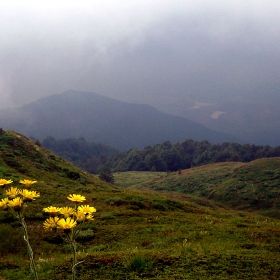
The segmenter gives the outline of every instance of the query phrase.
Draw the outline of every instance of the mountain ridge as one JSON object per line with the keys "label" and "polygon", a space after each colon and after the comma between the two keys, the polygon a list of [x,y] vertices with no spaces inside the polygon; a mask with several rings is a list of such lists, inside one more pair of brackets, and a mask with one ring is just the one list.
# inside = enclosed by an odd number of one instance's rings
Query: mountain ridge
{"label": "mountain ridge", "polygon": [[197,140],[207,140],[215,143],[220,142],[243,142],[239,138],[209,129],[195,122],[185,118],[164,113],[149,105],[129,103],[117,100],[94,93],[69,90],[61,94],[55,94],[38,100],[16,109],[0,112],[0,125],[5,129],[15,130],[29,137],[33,137],[41,140],[49,136],[52,136],[58,139],[67,138],[75,138],[84,137],[90,141],[103,143],[112,147],[120,149],[139,148],[165,141],[177,142],[190,138]]}

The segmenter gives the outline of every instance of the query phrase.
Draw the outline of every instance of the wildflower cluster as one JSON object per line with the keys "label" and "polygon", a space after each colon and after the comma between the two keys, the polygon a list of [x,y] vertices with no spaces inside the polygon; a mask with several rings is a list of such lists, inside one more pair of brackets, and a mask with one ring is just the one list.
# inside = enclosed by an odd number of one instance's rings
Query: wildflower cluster
{"label": "wildflower cluster", "polygon": [[[12,180],[0,179],[0,187],[3,191],[4,198],[0,199],[0,208],[10,211],[19,221],[22,226],[24,234],[23,238],[26,243],[27,247],[28,254],[30,259],[30,267],[35,279],[38,279],[37,271],[36,270],[36,266],[33,255],[33,252],[29,242],[27,227],[24,217],[24,209],[27,203],[31,202],[37,198],[41,195],[36,191],[31,191],[27,189],[23,189],[15,187],[11,187],[6,189],[6,186],[12,184],[13,182]],[[38,181],[34,181],[25,179],[18,182],[23,185],[27,188]]]}
{"label": "wildflower cluster", "polygon": [[[76,272],[76,266],[78,265],[76,255],[76,242],[75,240],[80,231],[78,227],[86,222],[94,220],[94,214],[96,210],[93,206],[80,204],[87,200],[84,196],[77,194],[70,194],[67,198],[74,204],[73,207],[66,206],[64,207],[60,207],[50,206],[43,209],[49,216],[43,224],[44,229],[47,231],[54,231],[61,234],[62,238],[71,245],[73,252],[72,280],[75,280]],[[38,275],[32,249],[29,242],[27,227],[24,217],[24,210],[27,204],[41,196],[39,192],[27,189],[38,181],[34,181],[25,179],[18,182],[27,188],[10,187],[6,187],[14,182],[12,180],[0,179],[0,192],[2,189],[3,193],[2,199],[0,196],[0,209],[10,211],[20,222],[23,228],[24,234],[23,238],[27,245],[27,249],[30,260],[30,268],[36,280],[38,280]]]}
{"label": "wildflower cluster", "polygon": [[60,207],[50,206],[43,209],[44,212],[48,213],[50,217],[46,219],[46,220],[43,224],[45,231],[54,231],[60,233],[64,240],[71,245],[73,252],[72,278],[73,280],[75,279],[77,262],[76,255],[76,242],[75,240],[80,233],[79,226],[85,223],[85,222],[94,220],[93,216],[96,210],[93,206],[85,205],[79,205],[87,199],[83,196],[78,194],[71,194],[66,198],[75,203],[73,207],[66,206],[64,207]]}
{"label": "wildflower cluster", "polygon": [[[3,197],[0,201],[0,208],[4,209],[5,210],[11,210],[12,213],[19,219],[21,215],[22,217],[22,212],[26,203],[34,200],[39,197],[40,197],[40,193],[36,191],[31,191],[27,189],[23,189],[15,187],[11,187],[7,189],[5,187],[8,185],[13,183],[13,181],[12,180],[0,179],[0,186],[4,188],[3,195],[4,193],[4,199]],[[37,182],[38,181],[34,181],[23,179],[25,180],[20,180],[19,183],[25,185],[25,187],[29,187],[33,184]]]}
{"label": "wildflower cluster", "polygon": [[87,205],[77,205],[84,201],[85,197],[80,195],[74,194],[70,194],[67,198],[75,203],[74,207],[69,207],[67,206],[63,207],[59,207],[51,206],[44,208],[44,212],[49,213],[50,217],[44,222],[43,226],[46,231],[51,230],[55,231],[58,229],[63,231],[67,235],[67,239],[72,239],[78,236],[79,231],[76,227],[87,221],[94,220],[93,216],[96,211],[94,207]]}

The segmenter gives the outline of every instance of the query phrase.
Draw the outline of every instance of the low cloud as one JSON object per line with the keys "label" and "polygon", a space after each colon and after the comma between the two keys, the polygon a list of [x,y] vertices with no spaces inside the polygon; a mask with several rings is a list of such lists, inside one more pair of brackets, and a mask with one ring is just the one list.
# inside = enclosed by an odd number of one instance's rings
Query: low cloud
{"label": "low cloud", "polygon": [[32,4],[27,2],[23,4],[1,4],[0,77],[1,108],[14,105],[18,106],[50,94],[59,93],[69,89],[92,91],[119,99],[135,102],[152,103],[161,96],[190,97],[199,102],[207,102],[226,97],[237,97],[273,99],[277,98],[279,73],[280,69],[279,58],[279,17],[277,13],[280,4],[276,1],[176,1],[165,3],[161,1],[92,1],[92,3],[71,1],[58,4],[53,1],[43,4]]}

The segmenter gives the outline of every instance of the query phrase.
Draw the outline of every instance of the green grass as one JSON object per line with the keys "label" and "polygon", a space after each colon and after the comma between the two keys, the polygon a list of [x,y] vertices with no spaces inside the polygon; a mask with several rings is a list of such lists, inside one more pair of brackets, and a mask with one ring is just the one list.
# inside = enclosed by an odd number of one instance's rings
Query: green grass
{"label": "green grass", "polygon": [[[160,175],[152,180],[142,178],[143,185],[147,188],[158,191],[173,191],[198,197],[210,199],[229,207],[242,210],[255,211],[270,216],[279,217],[280,213],[280,192],[279,188],[280,170],[280,158],[268,158],[266,159],[261,159],[248,163],[236,163],[232,162],[211,164],[182,171],[180,175],[178,171],[164,176]],[[117,180],[121,181],[121,174]]]}
{"label": "green grass", "polygon": [[[208,212],[199,215],[195,213],[183,215],[180,211],[176,211],[164,214],[158,212],[156,217],[150,217],[146,211],[140,211],[140,213],[130,213],[129,217],[123,218],[119,211],[116,220],[100,220],[96,217],[94,236],[92,240],[81,242],[79,260],[86,260],[79,266],[78,279],[216,279],[277,279],[279,275],[279,221],[271,219],[267,220],[258,216],[253,216],[237,212]],[[69,275],[70,258],[69,251],[59,244],[47,242],[43,239],[40,243],[41,255],[37,256],[40,274],[46,274],[46,279],[70,279]],[[9,261],[6,255],[5,261],[9,267],[1,270],[1,275],[7,279],[27,279],[28,269],[27,264],[22,267],[22,260],[14,256]],[[14,277],[18,274],[19,278]]]}
{"label": "green grass", "polygon": [[[269,218],[252,213],[224,209],[217,206],[213,209],[205,206],[200,206],[187,200],[183,201],[172,200],[163,195],[151,194],[112,188],[102,190],[98,189],[89,194],[93,199],[93,203],[98,211],[89,229],[85,229],[84,238],[79,239],[79,260],[85,260],[79,265],[78,274],[78,279],[222,279],[277,279],[280,274],[279,254],[280,220]],[[39,269],[40,275],[46,275],[44,279],[71,279],[69,271],[71,255],[65,244],[50,233],[44,233],[40,225],[43,221],[27,220],[31,234],[31,239]],[[14,254],[3,256],[2,262],[9,264],[7,268],[1,269],[0,274],[5,279],[28,279],[28,260],[25,254],[25,246],[19,247],[20,252],[11,252]],[[123,200],[132,202],[119,205],[107,203],[118,198],[125,194]],[[10,227],[10,222],[2,223],[9,231],[9,236],[16,230]],[[145,205],[140,209],[134,209],[130,206],[141,201]],[[155,202],[165,207],[160,210],[153,206]],[[19,235],[13,242],[17,242],[21,239]]]}
{"label": "green grass", "polygon": [[116,186],[119,186],[125,188],[138,188],[138,189],[142,188],[151,181],[158,179],[164,178],[166,174],[165,172],[155,172],[135,171],[128,171],[126,172],[118,172],[114,173],[114,182]]}
{"label": "green grass", "polygon": [[[1,177],[11,179],[3,174],[9,174],[16,181],[23,177],[37,179],[38,183],[31,188],[40,192],[41,196],[26,209],[26,219],[40,279],[65,280],[71,279],[71,253],[67,244],[52,232],[44,232],[42,226],[45,217],[41,208],[51,205],[70,205],[66,198],[71,193],[78,193],[87,196],[87,203],[94,206],[97,210],[94,221],[83,226],[81,235],[78,241],[78,261],[84,261],[77,266],[77,279],[87,280],[92,279],[215,279],[280,279],[280,219],[270,216],[264,216],[256,212],[234,209],[222,199],[210,200],[198,190],[206,193],[218,186],[220,191],[233,184],[243,176],[244,188],[251,186],[256,187],[256,183],[261,181],[261,174],[266,174],[266,180],[258,184],[272,184],[277,176],[278,169],[274,162],[269,161],[267,165],[264,161],[250,164],[230,163],[182,171],[181,173],[128,172],[115,174],[116,185],[110,185],[82,172],[63,160],[23,138],[25,145],[14,156],[21,166],[19,170],[6,164],[4,160],[0,161]],[[33,279],[30,273],[28,257],[19,224],[5,212],[0,210],[0,280]],[[179,192],[190,181],[194,192]],[[36,164],[38,157],[44,158],[46,168],[39,168]],[[10,148],[7,143],[4,149],[0,138],[0,146],[4,150]],[[9,135],[9,142],[13,143]],[[255,171],[258,165],[259,171]]]}

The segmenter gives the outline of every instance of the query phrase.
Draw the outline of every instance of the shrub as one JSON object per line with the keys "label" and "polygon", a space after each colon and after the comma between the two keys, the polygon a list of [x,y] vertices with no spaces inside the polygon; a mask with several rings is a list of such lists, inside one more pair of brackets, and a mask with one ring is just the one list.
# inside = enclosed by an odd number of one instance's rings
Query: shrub
{"label": "shrub", "polygon": [[152,208],[157,210],[164,211],[168,210],[168,206],[163,204],[164,203],[159,202],[156,202],[152,203]]}
{"label": "shrub", "polygon": [[134,255],[136,256],[133,256],[129,263],[129,266],[130,270],[140,273],[146,270],[148,271],[152,271],[153,269],[153,265],[152,261],[147,259],[143,256],[139,255]]}

